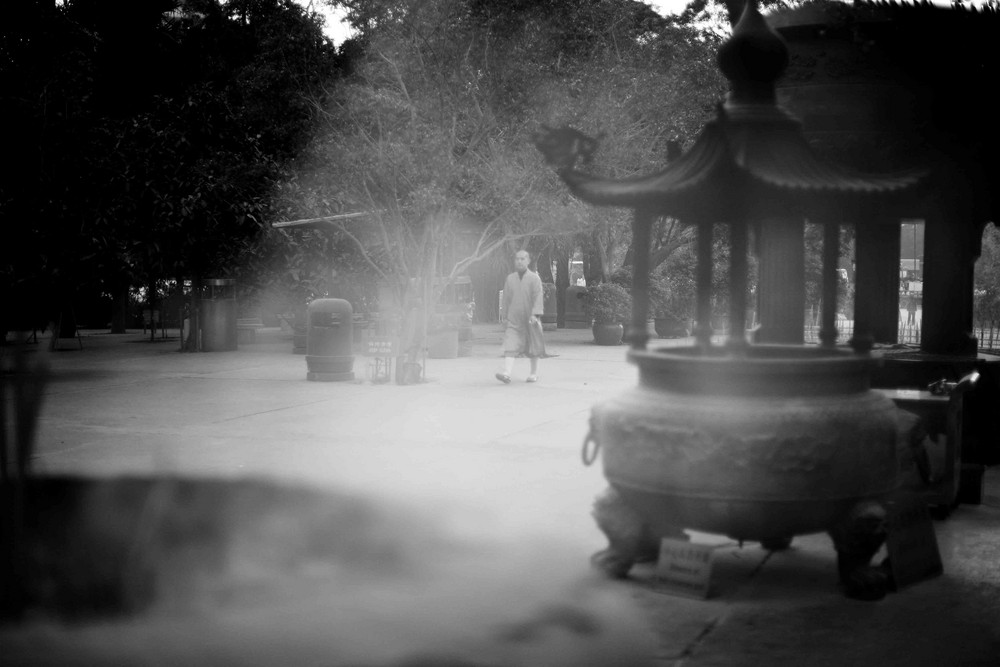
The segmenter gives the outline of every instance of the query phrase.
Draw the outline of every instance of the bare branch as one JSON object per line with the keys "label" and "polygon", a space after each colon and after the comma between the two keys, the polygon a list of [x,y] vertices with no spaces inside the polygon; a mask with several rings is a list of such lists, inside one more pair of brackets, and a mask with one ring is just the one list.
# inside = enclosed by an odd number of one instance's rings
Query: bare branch
{"label": "bare branch", "polygon": [[[407,262],[407,255],[404,249],[400,247],[399,243],[393,244],[389,237],[389,225],[387,225],[382,209],[379,209],[377,218],[378,228],[382,238],[382,244],[386,251],[396,250],[395,254],[399,262],[404,275],[409,275],[409,266]],[[363,184],[365,193],[371,203],[374,204],[375,200],[368,186],[367,182]],[[397,232],[400,225],[395,225]]]}
{"label": "bare branch", "polygon": [[400,90],[406,100],[410,114],[411,122],[416,123],[418,118],[414,104],[396,62],[386,56],[380,51],[377,55],[386,62],[392,70]]}
{"label": "bare branch", "polygon": [[360,239],[355,235],[340,221],[332,221],[333,226],[353,242],[366,262],[372,267],[381,278],[387,282],[391,282],[390,278],[369,253],[367,249]]}
{"label": "bare branch", "polygon": [[334,222],[345,219],[350,219],[372,215],[370,212],[356,212],[354,213],[338,214],[336,215],[290,221],[272,223],[272,228],[283,228],[299,226],[312,225],[317,223],[330,222]]}
{"label": "bare branch", "polygon": [[525,238],[545,235],[549,234],[539,226],[529,231],[517,234],[507,233],[483,246],[487,235],[485,230],[480,236],[475,249],[471,254],[455,263],[450,272],[449,277],[452,280],[473,265],[488,256],[507,243]]}

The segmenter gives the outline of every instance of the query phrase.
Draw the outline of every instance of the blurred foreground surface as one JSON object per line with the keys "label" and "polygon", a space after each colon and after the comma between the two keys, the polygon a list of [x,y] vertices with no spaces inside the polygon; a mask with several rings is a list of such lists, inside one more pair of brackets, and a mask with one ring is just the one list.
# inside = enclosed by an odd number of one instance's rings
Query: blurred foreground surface
{"label": "blurred foreground surface", "polygon": [[[588,557],[606,543],[589,516],[591,501],[605,487],[599,466],[583,467],[579,453],[592,403],[635,382],[635,370],[625,362],[625,347],[596,347],[589,330],[562,330],[546,335],[551,358],[542,361],[539,384],[526,384],[527,360],[519,360],[511,386],[496,382],[500,328],[478,324],[472,357],[427,361],[427,383],[415,386],[307,382],[305,357],[291,354],[291,341],[275,329],[235,352],[180,354],[175,341],[149,343],[140,335],[85,335],[82,349],[50,353],[52,374],[39,427],[35,471],[41,474],[146,480],[140,502],[112,494],[99,501],[160,510],[159,516],[220,517],[225,539],[213,542],[196,522],[179,524],[199,537],[193,550],[159,548],[163,594],[147,612],[134,618],[65,624],[44,617],[0,629],[3,664],[197,664],[462,665],[652,664],[677,665],[993,665],[1000,652],[1000,479],[990,470],[983,506],[963,506],[935,526],[946,573],[871,604],[844,599],[836,587],[835,554],[826,535],[798,537],[789,551],[775,554],[713,536],[693,536],[717,546],[709,600],[675,597],[658,590],[650,568],[637,568],[628,582],[603,582],[588,569]],[[358,356],[355,375],[363,379],[366,360]],[[198,479],[203,493],[180,492]]]}

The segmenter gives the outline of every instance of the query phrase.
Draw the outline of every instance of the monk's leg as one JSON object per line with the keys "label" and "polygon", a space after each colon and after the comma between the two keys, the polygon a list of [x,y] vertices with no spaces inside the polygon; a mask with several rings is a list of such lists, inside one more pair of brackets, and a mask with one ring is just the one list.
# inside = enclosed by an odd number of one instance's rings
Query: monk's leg
{"label": "monk's leg", "polygon": [[507,376],[509,376],[512,374],[514,362],[516,358],[514,355],[507,353],[504,358],[504,371]]}

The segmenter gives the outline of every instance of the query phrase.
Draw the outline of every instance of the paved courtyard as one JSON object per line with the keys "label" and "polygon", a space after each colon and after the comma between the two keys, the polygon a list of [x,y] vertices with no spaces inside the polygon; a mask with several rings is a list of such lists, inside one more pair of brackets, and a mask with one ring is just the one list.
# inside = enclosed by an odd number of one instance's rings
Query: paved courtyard
{"label": "paved courtyard", "polygon": [[[531,544],[534,574],[588,576],[587,559],[606,542],[589,515],[592,498],[605,487],[599,465],[584,467],[579,456],[591,404],[634,384],[637,372],[625,362],[625,348],[593,346],[589,330],[562,330],[548,334],[548,350],[558,356],[542,361],[538,384],[526,384],[527,361],[518,361],[512,385],[498,383],[500,328],[495,325],[476,325],[472,356],[426,361],[427,383],[415,386],[378,385],[365,381],[366,358],[356,357],[354,382],[306,382],[306,358],[292,354],[290,337],[278,330],[264,330],[255,342],[232,352],[181,354],[176,340],[152,342],[138,333],[84,335],[83,348],[50,353],[51,376],[38,433],[36,472],[107,476],[130,474],[279,479],[426,510],[445,518],[459,508],[461,529],[478,536],[489,534],[505,552]],[[835,554],[826,535],[798,537],[789,551],[770,555],[755,544],[738,545],[714,536],[695,535],[696,540],[716,545],[711,596],[706,600],[679,597],[659,591],[648,569],[611,586],[611,596],[641,617],[654,664],[702,667],[721,665],[995,665],[1000,652],[1000,514],[995,471],[990,471],[984,505],[959,507],[948,520],[935,523],[946,574],[869,603],[846,600],[835,587]]]}

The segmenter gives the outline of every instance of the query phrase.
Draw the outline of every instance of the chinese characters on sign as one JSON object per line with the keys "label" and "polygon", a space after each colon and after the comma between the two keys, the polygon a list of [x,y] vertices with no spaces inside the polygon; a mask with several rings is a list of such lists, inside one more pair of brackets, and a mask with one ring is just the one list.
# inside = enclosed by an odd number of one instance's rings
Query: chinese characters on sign
{"label": "chinese characters on sign", "polygon": [[708,598],[714,547],[680,540],[665,538],[661,540],[659,557],[657,565],[657,575],[663,585],[662,588],[668,592],[704,598]]}
{"label": "chinese characters on sign", "polygon": [[368,341],[366,356],[373,356],[388,357],[395,356],[395,339],[387,337],[371,337]]}

